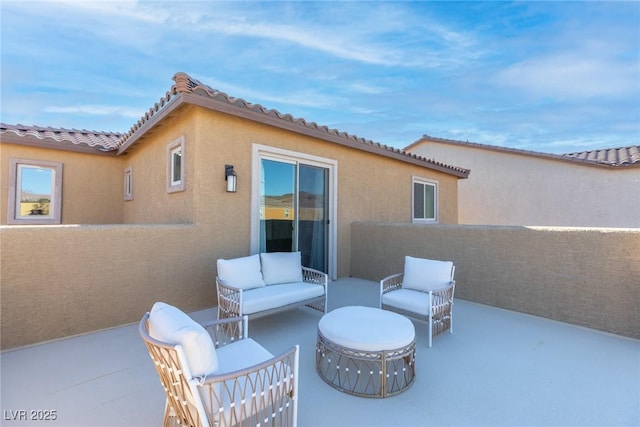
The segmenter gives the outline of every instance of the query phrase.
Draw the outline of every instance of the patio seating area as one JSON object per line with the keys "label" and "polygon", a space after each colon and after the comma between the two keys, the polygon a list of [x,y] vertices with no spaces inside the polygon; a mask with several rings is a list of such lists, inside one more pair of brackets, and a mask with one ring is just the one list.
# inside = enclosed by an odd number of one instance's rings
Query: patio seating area
{"label": "patio seating area", "polygon": [[[453,334],[441,334],[434,338],[433,348],[428,347],[428,324],[414,321],[416,344],[414,383],[402,393],[383,399],[357,397],[340,392],[323,381],[315,370],[315,349],[318,323],[323,313],[306,307],[249,321],[249,336],[276,355],[298,344],[300,348],[298,426],[636,426],[640,425],[640,341],[457,299],[454,306],[455,325]],[[4,352],[0,356],[2,426],[50,425],[69,426],[158,426],[162,424],[165,397],[156,372],[135,324]],[[345,278],[329,283],[328,310],[348,305],[379,306],[379,283],[354,278]],[[190,313],[199,322],[216,318],[216,308]],[[45,422],[34,419],[48,412],[55,420]]]}

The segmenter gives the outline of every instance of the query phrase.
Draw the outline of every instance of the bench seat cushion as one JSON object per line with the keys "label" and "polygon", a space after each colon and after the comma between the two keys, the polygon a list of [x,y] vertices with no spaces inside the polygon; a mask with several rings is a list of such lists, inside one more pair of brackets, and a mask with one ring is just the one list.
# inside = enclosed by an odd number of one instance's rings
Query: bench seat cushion
{"label": "bench seat cushion", "polygon": [[262,287],[243,291],[243,314],[248,315],[263,311],[281,307],[308,299],[324,295],[324,287],[320,285],[300,282],[301,283],[289,283]]}

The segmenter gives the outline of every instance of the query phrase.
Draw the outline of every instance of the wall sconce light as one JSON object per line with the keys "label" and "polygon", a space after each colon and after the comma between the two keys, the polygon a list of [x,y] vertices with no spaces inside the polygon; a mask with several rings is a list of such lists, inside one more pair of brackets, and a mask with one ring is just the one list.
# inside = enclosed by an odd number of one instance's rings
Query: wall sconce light
{"label": "wall sconce light", "polygon": [[237,174],[234,170],[234,166],[232,165],[225,165],[225,181],[227,181],[226,190],[228,192],[236,193],[237,178]]}

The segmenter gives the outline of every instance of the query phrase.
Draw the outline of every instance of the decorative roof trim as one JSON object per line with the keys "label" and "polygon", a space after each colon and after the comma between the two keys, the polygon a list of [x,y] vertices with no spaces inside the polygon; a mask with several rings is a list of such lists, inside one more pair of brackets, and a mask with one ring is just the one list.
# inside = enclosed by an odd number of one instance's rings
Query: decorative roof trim
{"label": "decorative roof trim", "polygon": [[123,153],[136,142],[149,129],[157,122],[184,103],[195,105],[252,120],[360,150],[369,152],[435,170],[462,178],[467,178],[470,171],[462,168],[448,165],[391,147],[358,137],[299,118],[295,118],[289,114],[283,114],[273,109],[268,109],[258,104],[252,104],[240,98],[235,98],[212,88],[191,77],[185,73],[179,72],[174,75],[173,79],[175,83],[162,99],[157,103],[123,137],[119,153]]}
{"label": "decorative roof trim", "polygon": [[122,137],[118,151],[118,155],[122,155],[129,150],[135,145],[140,142],[140,139],[149,131],[153,129],[155,125],[167,117],[177,109],[184,104],[183,96],[168,92],[165,98],[161,99],[161,104],[157,103]]}
{"label": "decorative roof trim", "polygon": [[[415,146],[424,142],[433,142],[487,150],[519,155],[524,155],[551,160],[562,161],[580,165],[620,169],[618,168],[636,167],[640,167],[640,146],[634,146],[581,152],[565,154],[555,154],[512,148],[469,142],[433,137],[425,134],[422,138],[406,147],[405,150],[409,151]],[[609,158],[615,156],[616,160]],[[607,156],[602,154],[607,152]]]}
{"label": "decorative roof trim", "polygon": [[636,166],[640,167],[640,145],[634,146],[613,148],[593,150],[580,152],[568,153],[563,155],[563,157],[582,161],[593,162],[600,164],[605,164],[614,167],[623,167]]}
{"label": "decorative roof trim", "polygon": [[30,141],[19,138],[11,139],[23,143],[31,142],[43,147],[43,143],[36,143],[42,139],[51,138],[51,142],[46,145],[51,148],[76,150],[83,145],[102,151],[111,151],[121,155],[127,152],[161,121],[184,104],[190,104],[233,115],[348,147],[401,161],[441,172],[461,178],[467,178],[470,170],[449,165],[424,157],[340,131],[300,118],[295,118],[290,114],[283,114],[274,109],[268,109],[258,104],[253,104],[242,99],[233,97],[212,88],[180,71],[173,76],[174,83],[168,92],[152,107],[124,134],[74,130],[4,125],[0,132],[12,131],[19,137],[31,136],[39,139]]}
{"label": "decorative roof trim", "polygon": [[103,132],[73,129],[18,125],[11,125],[0,123],[0,137],[3,142],[14,144],[49,148],[95,154],[115,155],[116,150],[122,134],[110,132]]}

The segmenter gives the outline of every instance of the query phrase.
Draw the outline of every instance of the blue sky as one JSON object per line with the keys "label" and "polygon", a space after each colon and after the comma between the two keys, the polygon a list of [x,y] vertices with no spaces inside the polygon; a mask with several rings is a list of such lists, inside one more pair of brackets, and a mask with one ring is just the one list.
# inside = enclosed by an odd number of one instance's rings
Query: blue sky
{"label": "blue sky", "polygon": [[552,153],[561,153],[640,144],[640,2],[287,2],[11,1],[1,0],[1,120],[5,123],[125,132],[170,89],[174,73],[181,71],[226,94],[400,149],[426,135]]}

